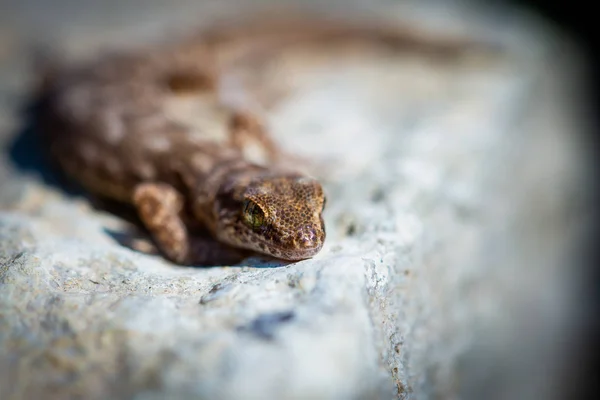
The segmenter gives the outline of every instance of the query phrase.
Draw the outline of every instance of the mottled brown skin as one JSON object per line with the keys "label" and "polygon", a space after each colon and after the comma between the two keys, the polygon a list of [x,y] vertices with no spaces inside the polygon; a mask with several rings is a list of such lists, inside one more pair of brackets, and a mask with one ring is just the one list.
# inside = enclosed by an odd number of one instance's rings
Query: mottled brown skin
{"label": "mottled brown skin", "polygon": [[[287,157],[278,150],[258,115],[223,103],[217,94],[220,74],[236,61],[268,56],[268,49],[274,51],[287,43],[329,43],[341,40],[368,40],[390,46],[415,46],[444,55],[469,50],[469,45],[449,40],[415,38],[405,31],[398,32],[382,27],[296,21],[292,23],[249,25],[245,28],[208,32],[180,45],[133,54],[109,56],[82,66],[67,69],[51,76],[44,88],[45,105],[42,115],[42,130],[50,152],[61,168],[95,194],[134,205],[140,218],[164,256],[178,264],[228,264],[240,261],[250,250],[289,261],[312,257],[320,251],[326,238],[322,214],[326,197],[319,182],[302,174],[281,168],[281,161]],[[192,233],[197,226],[206,229],[210,236],[197,236]]]}

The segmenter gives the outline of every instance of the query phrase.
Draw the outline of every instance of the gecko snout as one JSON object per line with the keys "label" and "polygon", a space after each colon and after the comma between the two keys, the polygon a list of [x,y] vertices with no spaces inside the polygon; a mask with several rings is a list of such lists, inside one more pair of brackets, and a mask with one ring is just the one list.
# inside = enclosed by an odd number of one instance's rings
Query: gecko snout
{"label": "gecko snout", "polygon": [[320,247],[321,243],[320,237],[317,234],[314,228],[310,227],[305,227],[299,231],[296,238],[296,242],[298,246],[304,249],[311,249]]}

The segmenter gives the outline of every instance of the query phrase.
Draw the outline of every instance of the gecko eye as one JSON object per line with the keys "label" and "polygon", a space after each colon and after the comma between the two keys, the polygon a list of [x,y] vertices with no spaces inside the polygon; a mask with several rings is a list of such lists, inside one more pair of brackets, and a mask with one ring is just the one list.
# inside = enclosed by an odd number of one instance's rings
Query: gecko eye
{"label": "gecko eye", "polygon": [[261,227],[264,223],[264,214],[261,208],[254,202],[250,200],[245,200],[243,206],[243,216],[245,221],[251,228],[256,229]]}

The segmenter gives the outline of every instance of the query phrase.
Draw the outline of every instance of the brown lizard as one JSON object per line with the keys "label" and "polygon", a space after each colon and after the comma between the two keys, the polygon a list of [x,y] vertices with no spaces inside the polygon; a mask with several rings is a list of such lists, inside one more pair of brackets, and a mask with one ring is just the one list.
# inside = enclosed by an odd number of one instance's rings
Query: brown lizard
{"label": "brown lizard", "polygon": [[[322,213],[326,202],[322,186],[316,179],[281,167],[282,154],[272,140],[259,116],[245,109],[224,104],[218,96],[219,79],[231,65],[273,54],[283,46],[300,43],[330,43],[349,40],[370,41],[393,47],[413,47],[440,55],[457,55],[473,47],[466,41],[440,38],[428,39],[412,32],[378,24],[344,22],[313,19],[291,19],[287,21],[278,18],[275,22],[240,25],[226,29],[207,30],[188,41],[152,50],[107,56],[83,65],[52,73],[44,86],[41,132],[51,155],[61,168],[92,193],[133,205],[161,252],[174,263],[203,265],[236,263],[251,251],[286,260],[298,260],[312,257],[321,250],[326,236]],[[248,155],[248,149],[253,145],[259,149],[261,163]],[[196,228],[203,228],[209,235],[195,235]]]}

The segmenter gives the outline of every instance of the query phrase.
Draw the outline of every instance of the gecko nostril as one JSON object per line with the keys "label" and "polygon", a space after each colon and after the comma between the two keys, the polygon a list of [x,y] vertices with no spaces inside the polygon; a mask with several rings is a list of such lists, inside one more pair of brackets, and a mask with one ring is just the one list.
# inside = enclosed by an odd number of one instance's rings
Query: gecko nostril
{"label": "gecko nostril", "polygon": [[297,236],[297,241],[301,247],[307,248],[316,246],[317,244],[318,238],[314,229],[308,227],[301,230],[300,231]]}

